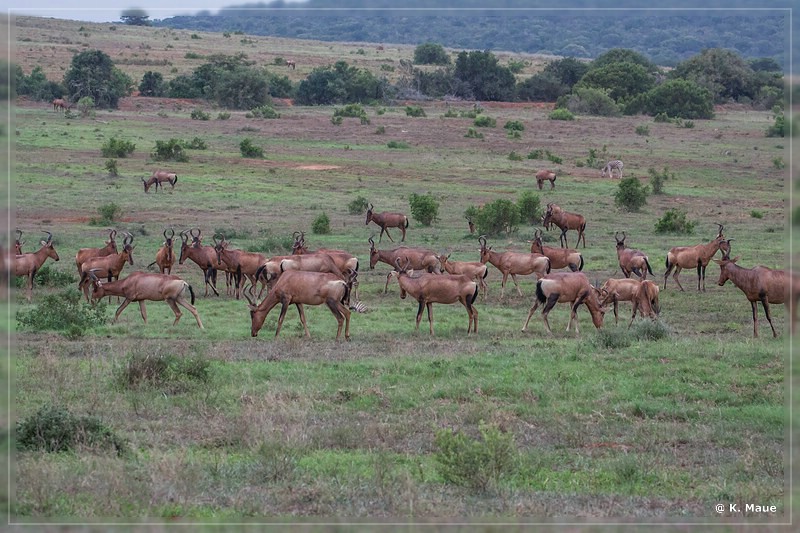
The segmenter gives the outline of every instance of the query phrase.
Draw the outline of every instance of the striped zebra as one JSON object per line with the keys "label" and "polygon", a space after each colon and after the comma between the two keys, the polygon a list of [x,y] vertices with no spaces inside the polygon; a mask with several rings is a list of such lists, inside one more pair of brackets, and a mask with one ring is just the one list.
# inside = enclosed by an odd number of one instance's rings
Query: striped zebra
{"label": "striped zebra", "polygon": [[622,179],[623,162],[620,160],[611,160],[604,166],[601,173],[601,177],[605,178],[607,175],[613,178],[613,173],[616,169],[619,173],[619,178]]}

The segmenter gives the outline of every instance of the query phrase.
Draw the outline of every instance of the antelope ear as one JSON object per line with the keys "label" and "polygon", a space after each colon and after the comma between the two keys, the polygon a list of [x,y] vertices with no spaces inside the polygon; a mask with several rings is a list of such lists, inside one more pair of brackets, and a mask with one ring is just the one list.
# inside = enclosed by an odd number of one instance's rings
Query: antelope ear
{"label": "antelope ear", "polygon": [[736,256],[736,257],[730,260],[730,262],[735,263],[740,259],[740,256]]}
{"label": "antelope ear", "polygon": [[719,265],[723,264],[722,263],[722,260],[714,259],[712,259],[713,261]]}

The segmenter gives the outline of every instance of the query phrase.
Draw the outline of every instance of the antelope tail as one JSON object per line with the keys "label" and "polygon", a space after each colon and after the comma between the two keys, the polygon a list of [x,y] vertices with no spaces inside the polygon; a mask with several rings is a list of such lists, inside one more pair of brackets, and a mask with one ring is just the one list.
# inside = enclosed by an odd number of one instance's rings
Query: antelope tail
{"label": "antelope tail", "polygon": [[479,291],[479,287],[476,283],[476,287],[474,292],[472,296],[467,298],[467,307],[471,307],[478,297]]}
{"label": "antelope tail", "polygon": [[536,294],[537,300],[541,303],[545,303],[547,299],[547,298],[542,290],[541,285],[541,280],[538,280],[536,286]]}
{"label": "antelope tail", "polygon": [[[581,258],[580,263],[578,270],[581,272],[584,266],[584,260],[582,255],[579,257]],[[648,267],[649,269],[649,264]],[[651,273],[652,275],[652,272]]]}
{"label": "antelope tail", "polygon": [[654,276],[654,274],[649,263],[648,259],[645,256],[645,263],[647,267],[647,270],[650,274]]}
{"label": "antelope tail", "polygon": [[195,303],[195,294],[191,285],[185,282],[186,287],[188,287],[190,293],[191,299],[191,304],[194,305]]}
{"label": "antelope tail", "polygon": [[405,228],[408,228],[409,226],[409,222],[408,217],[405,217]]}

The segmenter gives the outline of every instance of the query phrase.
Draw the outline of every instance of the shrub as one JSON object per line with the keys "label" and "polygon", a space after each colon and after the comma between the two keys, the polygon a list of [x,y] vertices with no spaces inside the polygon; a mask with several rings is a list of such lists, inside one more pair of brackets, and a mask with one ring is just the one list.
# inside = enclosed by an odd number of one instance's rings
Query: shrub
{"label": "shrub", "polygon": [[348,104],[342,108],[335,109],[333,115],[334,118],[339,118],[339,124],[341,124],[341,118],[359,118],[362,125],[363,124],[370,124],[366,111],[361,104],[354,103],[352,104]]}
{"label": "shrub", "polygon": [[190,141],[181,141],[181,146],[186,149],[205,150],[207,149],[207,145],[205,141],[199,137],[195,137]]}
{"label": "shrub", "polygon": [[424,110],[421,106],[406,106],[405,111],[407,116],[414,117],[425,117],[427,116]]}
{"label": "shrub", "polygon": [[103,157],[114,158],[124,158],[134,152],[135,148],[135,144],[131,143],[131,142],[118,139],[116,137],[112,137],[105,143],[101,146],[101,152]]}
{"label": "shrub", "polygon": [[475,128],[471,127],[470,127],[465,135],[466,138],[472,138],[483,139],[484,135],[476,130]]}
{"label": "shrub", "polygon": [[362,214],[366,212],[368,205],[367,199],[362,196],[358,196],[357,198],[351,201],[348,205],[348,210],[349,214],[354,215]]}
{"label": "shrub", "polygon": [[108,171],[109,175],[114,177],[118,176],[117,160],[112,158],[112,159],[107,160],[104,167]]}
{"label": "shrub", "polygon": [[429,42],[418,45],[415,49],[414,54],[414,64],[426,64],[445,65],[450,63],[451,61],[449,56],[441,44]]}
{"label": "shrub", "polygon": [[650,132],[649,127],[646,125],[640,125],[636,127],[635,132],[638,135],[645,136],[649,136]]}
{"label": "shrub", "polygon": [[655,232],[661,234],[666,233],[689,234],[693,233],[696,223],[690,221],[686,219],[687,213],[685,210],[677,209],[672,208],[666,211],[662,218],[657,221],[655,225]]}
{"label": "shrub", "polygon": [[409,197],[410,209],[413,217],[424,226],[429,226],[437,220],[439,204],[432,195],[428,194],[424,195],[419,195],[413,192]]}
{"label": "shrub", "polygon": [[548,160],[556,164],[560,164],[564,161],[563,160],[562,158],[553,154],[548,151],[546,151],[546,156]]}
{"label": "shrub", "polygon": [[520,131],[520,132],[525,130],[524,124],[522,122],[518,121],[514,120],[516,121],[509,121],[504,125],[504,129],[511,131]]}
{"label": "shrub", "polygon": [[[69,286],[77,281],[71,273],[65,272],[61,272],[48,264],[44,264],[37,272],[34,278],[34,284],[38,286],[59,287]],[[22,282],[26,281],[22,278],[18,278]]]}
{"label": "shrub", "polygon": [[95,113],[95,100],[90,96],[85,96],[80,98],[77,104],[77,108],[80,113],[81,117],[85,118],[89,117],[93,117]]}
{"label": "shrub", "polygon": [[95,417],[79,416],[74,415],[65,409],[51,405],[45,405],[34,414],[26,419],[18,421],[16,427],[17,449],[21,450],[42,451],[50,453],[71,451],[78,446],[86,446],[106,448],[113,447],[118,454],[122,454],[126,449],[126,443],[109,428]]}
{"label": "shrub", "polygon": [[523,156],[519,154],[518,154],[514,151],[513,151],[509,153],[508,158],[509,160],[514,161],[521,161],[523,160]]}
{"label": "shrub", "polygon": [[667,123],[671,122],[672,119],[665,113],[661,112],[661,113],[656,114],[654,118],[654,122],[659,123]]}
{"label": "shrub", "polygon": [[331,234],[330,220],[326,213],[324,212],[315,218],[312,224],[312,232],[315,234]]}
{"label": "shrub", "polygon": [[171,161],[184,162],[188,161],[188,157],[185,153],[183,147],[183,141],[173,138],[168,141],[156,141],[156,145],[154,150],[151,154],[152,158],[157,161]]}
{"label": "shrub", "polygon": [[252,158],[264,158],[264,153],[262,148],[254,145],[250,138],[246,138],[240,142],[240,152],[243,157]]}
{"label": "shrub", "polygon": [[108,225],[115,221],[117,217],[121,214],[121,207],[113,202],[108,204],[103,204],[98,207],[98,213],[100,216],[99,220],[92,218],[90,221],[91,225]]}
{"label": "shrub", "polygon": [[375,134],[380,135],[386,134],[385,133],[385,126],[381,125],[376,128]]}
{"label": "shrub", "polygon": [[280,118],[281,115],[270,105],[264,105],[251,109],[248,115],[248,118],[252,117],[254,118],[275,119]]}
{"label": "shrub", "polygon": [[226,120],[230,119],[231,115],[231,113],[229,112],[219,112],[217,116],[217,120]]}
{"label": "shrub", "polygon": [[782,157],[775,157],[777,158],[773,158],[772,162],[774,168],[780,170],[784,169],[786,165]]}
{"label": "shrub", "polygon": [[496,119],[483,115],[475,117],[474,124],[477,127],[489,127],[493,128],[496,127]]}
{"label": "shrub", "polygon": [[540,200],[538,195],[530,191],[525,191],[519,198],[517,204],[521,219],[532,225],[537,225],[541,219],[543,212],[541,208]]}
{"label": "shrub", "polygon": [[94,306],[81,301],[83,295],[75,287],[71,287],[57,294],[51,294],[43,296],[40,302],[31,309],[18,311],[16,317],[17,322],[21,329],[32,331],[56,331],[60,332],[69,338],[79,338],[90,328],[103,324],[106,308],[105,302],[99,302]]}
{"label": "shrub", "polygon": [[437,464],[437,470],[445,482],[480,490],[485,490],[495,486],[505,477],[513,472],[517,456],[513,434],[501,432],[498,428],[484,424],[482,420],[479,425],[480,439],[473,439],[462,433],[458,433],[448,429],[437,431],[434,442],[436,449],[434,454]]}
{"label": "shrub", "polygon": [[387,143],[387,147],[393,149],[406,149],[411,148],[409,144],[403,141],[390,141]]}
{"label": "shrub", "polygon": [[522,135],[520,131],[512,130],[514,131],[508,131],[507,137],[510,139],[514,139],[517,140],[522,138]]}
{"label": "shrub", "polygon": [[565,101],[564,110],[576,114],[581,114],[612,117],[620,115],[620,110],[618,105],[608,93],[607,89],[591,87],[580,87],[574,89],[574,93],[564,96],[561,100]]}
{"label": "shrub", "polygon": [[555,109],[547,116],[551,120],[574,120],[574,115],[569,110],[562,108]]}
{"label": "shrub", "polygon": [[659,173],[652,167],[647,170],[650,176],[650,184],[652,188],[652,193],[658,195],[663,194],[663,190],[664,182],[670,179],[674,179],[675,177],[674,173],[670,174],[668,170],[668,167],[664,167],[663,171]]}
{"label": "shrub", "polygon": [[191,111],[191,119],[196,120],[202,120],[206,121],[210,119],[210,115],[206,112],[199,108],[196,108]]}
{"label": "shrub", "polygon": [[763,218],[763,213],[759,211],[755,210],[750,211],[750,215],[752,218],[761,219]]}
{"label": "shrub", "polygon": [[489,235],[498,235],[502,233],[510,233],[516,231],[521,218],[519,207],[514,203],[505,199],[498,199],[479,208],[473,220],[479,233]]}
{"label": "shrub", "polygon": [[544,150],[542,149],[535,149],[530,152],[527,156],[528,159],[542,159],[542,158],[544,154]]}
{"label": "shrub", "polygon": [[618,190],[615,195],[615,205],[624,208],[629,211],[637,211],[646,204],[646,199],[648,192],[647,186],[643,186],[637,178],[633,177],[629,177],[621,180],[618,186]]}
{"label": "shrub", "polygon": [[145,388],[154,388],[166,393],[175,394],[188,391],[211,383],[210,361],[206,357],[196,356],[154,355],[150,353],[133,353],[128,356],[124,366],[118,367],[114,370],[114,381],[119,388],[134,390]]}

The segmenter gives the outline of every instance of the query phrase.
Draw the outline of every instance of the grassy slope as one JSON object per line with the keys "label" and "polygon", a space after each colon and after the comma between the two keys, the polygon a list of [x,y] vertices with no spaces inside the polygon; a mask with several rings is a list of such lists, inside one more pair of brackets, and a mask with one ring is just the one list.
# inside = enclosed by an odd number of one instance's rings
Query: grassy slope
{"label": "grassy slope", "polygon": [[[351,119],[337,127],[330,123],[332,109],[279,106],[280,120],[252,120],[236,112],[227,120],[191,121],[192,104],[131,99],[117,112],[98,112],[95,119],[66,119],[40,104],[21,103],[16,109],[16,221],[33,243],[40,228],[53,230],[61,259],[53,268],[72,273],[77,248],[98,245],[108,232],[87,222],[102,204],[117,203],[123,214],[115,227],[136,233],[135,269],[152,261],[165,225],[202,227],[205,236],[222,229],[238,247],[283,252],[276,246],[296,230],[305,230],[311,247],[341,247],[361,258],[361,297],[370,311],[353,317],[351,343],[334,343],[334,319],[324,307],[307,310],[312,339],[303,339],[296,311],[290,310],[280,338],[272,339],[277,317],[273,312],[258,338],[250,339],[247,307],[231,298],[199,298],[197,305],[207,330],[198,331],[189,315],[175,329],[166,304],[149,303],[147,327],[131,305],[116,325],[103,325],[78,341],[47,333],[20,333],[14,360],[16,414],[23,419],[47,402],[97,416],[131,442],[132,454],[120,458],[92,449],[64,455],[18,453],[15,512],[24,517],[184,517],[228,520],[245,517],[332,516],[363,517],[702,517],[714,521],[713,504],[722,501],[784,505],[785,335],[783,307],[772,307],[782,338],[772,339],[762,317],[762,339],[752,340],[749,304],[735,287],[716,287],[717,266],[708,267],[706,294],[694,292],[695,272],[682,274],[687,293],[676,292],[672,279],[660,298],[668,337],[648,342],[625,332],[627,304],[619,328],[607,317],[603,335],[594,331],[585,310],[579,311],[582,335],[564,334],[568,311],[560,305],[551,315],[555,336],[547,337],[538,315],[524,334],[519,331],[531,301],[533,281],[522,280],[523,298],[509,287],[501,302],[497,270],[491,271],[489,299],[479,303],[480,336],[465,339],[466,312],[454,306],[435,306],[436,338],[412,332],[416,303],[399,299],[396,285],[382,295],[387,265],[367,270],[369,228],[345,206],[361,194],[381,209],[406,210],[409,193],[433,193],[441,203],[439,221],[429,229],[412,222],[408,244],[453,251],[453,258],[477,260],[477,242],[467,233],[463,210],[500,198],[515,200],[543,161],[510,161],[507,154],[545,148],[564,159],[556,189],[539,195],[588,216],[586,270],[592,281],[618,275],[612,235],[625,229],[630,244],[647,252],[660,281],[667,249],[710,239],[722,222],[744,266],[784,263],[785,175],[773,166],[774,157],[788,158],[783,141],[763,137],[770,113],[728,109],[688,130],[638,117],[618,119],[582,117],[572,123],[548,121],[546,108],[484,105],[499,125],[518,119],[527,126],[521,141],[508,140],[502,128],[484,129],[484,141],[464,138],[471,119],[443,119],[444,105],[425,104],[427,118],[406,118],[403,107],[369,108],[370,126]],[[216,35],[120,27],[113,36],[151,44],[134,54],[169,54],[180,73],[197,66],[182,58],[186,50],[244,51],[268,66],[270,54],[298,57],[297,80],[314,65],[341,58],[378,70],[380,64],[343,46],[261,39],[245,45]],[[487,493],[446,484],[436,468],[434,434],[443,427],[475,434],[481,420],[513,434],[519,456],[513,472]],[[641,213],[620,212],[612,205],[616,184],[575,163],[602,149],[625,161],[626,175],[646,176],[648,167],[675,172],[662,197],[651,197]],[[131,355],[201,356],[210,360],[210,384],[127,389],[116,381]],[[170,165],[181,177],[174,192],[143,194],[140,179],[157,165],[147,158],[156,140],[204,138],[210,149],[190,152],[189,163]],[[109,27],[89,25],[88,37],[78,37],[77,22],[44,21],[18,29],[26,72],[37,61],[25,51],[42,46],[72,56],[56,43],[74,39],[103,48]],[[652,225],[668,207],[684,207],[699,227],[693,236],[656,236]],[[99,146],[114,135],[137,144],[134,155],[118,161],[121,177],[108,178]],[[489,239],[494,248],[524,250],[535,227],[523,226],[517,234]],[[247,136],[265,148],[265,160],[242,159],[237,146]],[[310,235],[311,221],[324,210],[332,220],[333,235]],[[187,263],[176,270],[197,288],[203,287],[198,268]],[[407,141],[409,150],[387,149],[389,140]],[[650,126],[647,138],[633,133],[641,123]],[[34,302],[56,289],[37,288]],[[335,166],[328,170],[308,170],[309,165]],[[135,78],[139,67],[122,65]],[[31,309],[19,298],[14,309]]]}

